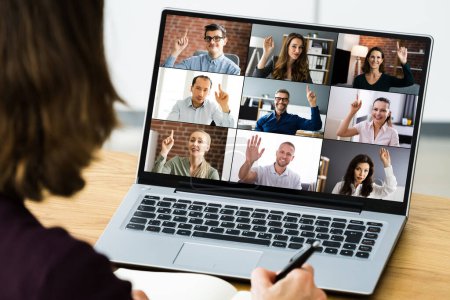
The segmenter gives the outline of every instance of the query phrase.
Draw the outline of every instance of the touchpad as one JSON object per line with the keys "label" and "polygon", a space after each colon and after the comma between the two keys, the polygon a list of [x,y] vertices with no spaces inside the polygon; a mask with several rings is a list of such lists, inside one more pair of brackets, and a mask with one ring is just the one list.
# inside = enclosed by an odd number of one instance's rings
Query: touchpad
{"label": "touchpad", "polygon": [[174,264],[182,266],[186,266],[191,268],[196,267],[202,269],[209,269],[217,271],[221,270],[236,273],[243,273],[249,275],[256,266],[262,254],[262,251],[257,251],[238,248],[225,247],[192,243],[184,243],[180,251],[175,259]]}

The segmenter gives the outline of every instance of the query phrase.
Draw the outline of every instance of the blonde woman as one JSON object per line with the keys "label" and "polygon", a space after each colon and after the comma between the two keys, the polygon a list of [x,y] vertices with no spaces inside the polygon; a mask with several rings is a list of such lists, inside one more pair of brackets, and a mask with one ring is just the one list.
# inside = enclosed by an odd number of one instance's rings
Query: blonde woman
{"label": "blonde woman", "polygon": [[211,139],[209,134],[201,130],[197,130],[191,133],[188,142],[189,157],[183,157],[175,156],[167,161],[167,157],[175,142],[173,135],[173,129],[171,135],[163,140],[161,151],[156,159],[155,164],[152,170],[153,172],[193,177],[219,180],[219,176],[218,171],[214,168],[205,160],[204,155],[209,151],[210,147]]}

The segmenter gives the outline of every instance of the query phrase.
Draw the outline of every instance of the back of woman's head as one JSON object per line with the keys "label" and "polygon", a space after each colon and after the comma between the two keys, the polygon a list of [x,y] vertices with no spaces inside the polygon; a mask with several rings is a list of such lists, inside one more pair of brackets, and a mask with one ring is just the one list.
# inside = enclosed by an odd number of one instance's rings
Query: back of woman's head
{"label": "back of woman's head", "polygon": [[304,37],[300,34],[296,33],[290,33],[284,41],[281,48],[280,53],[273,72],[273,78],[278,79],[286,79],[287,73],[287,67],[289,60],[289,49],[291,42],[295,39],[299,39],[302,41],[302,45],[303,49],[299,57],[293,63],[291,72],[292,80],[297,82],[302,81],[307,81],[309,76],[309,70],[308,65],[306,41]]}
{"label": "back of woman's head", "polygon": [[344,176],[344,183],[340,191],[341,194],[350,195],[352,194],[351,184],[353,184],[355,180],[354,172],[359,163],[365,163],[369,164],[369,171],[367,176],[362,183],[361,194],[362,196],[366,197],[372,192],[373,188],[372,184],[373,182],[374,164],[372,160],[369,155],[363,154],[359,154],[354,157],[350,162],[347,168],[346,172]]}
{"label": "back of woman's head", "polygon": [[94,0],[84,1],[61,1],[57,0],[39,1],[17,0],[1,0],[0,5],[0,106],[0,135],[2,139],[0,150],[0,191],[17,197],[41,200],[43,190],[60,195],[70,195],[85,186],[81,174],[82,168],[88,165],[95,149],[99,148],[116,124],[113,104],[118,98],[109,77],[104,55],[103,38],[103,1]]}

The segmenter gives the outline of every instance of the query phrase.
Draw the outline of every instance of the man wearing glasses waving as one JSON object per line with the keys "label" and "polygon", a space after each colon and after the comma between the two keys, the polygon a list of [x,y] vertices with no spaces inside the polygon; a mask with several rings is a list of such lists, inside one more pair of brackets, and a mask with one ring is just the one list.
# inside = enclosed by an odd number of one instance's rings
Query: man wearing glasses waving
{"label": "man wearing glasses waving", "polygon": [[316,101],[316,94],[310,90],[308,85],[306,85],[306,97],[311,108],[311,119],[306,119],[294,114],[287,113],[287,107],[289,103],[289,91],[285,89],[280,89],[275,92],[275,110],[271,113],[263,116],[257,120],[255,130],[260,131],[285,134],[295,135],[297,130],[301,130],[316,131],[321,129],[322,123],[319,110]]}
{"label": "man wearing glasses waving", "polygon": [[218,24],[210,24],[205,27],[204,41],[205,41],[207,53],[196,56],[192,56],[182,61],[181,63],[175,64],[177,58],[188,45],[188,30],[186,30],[184,36],[176,40],[174,44],[174,47],[170,55],[163,64],[163,67],[173,67],[183,69],[199,71],[222,73],[236,75],[240,75],[240,67],[237,65],[224,55],[223,48],[227,42],[226,31],[224,27]]}

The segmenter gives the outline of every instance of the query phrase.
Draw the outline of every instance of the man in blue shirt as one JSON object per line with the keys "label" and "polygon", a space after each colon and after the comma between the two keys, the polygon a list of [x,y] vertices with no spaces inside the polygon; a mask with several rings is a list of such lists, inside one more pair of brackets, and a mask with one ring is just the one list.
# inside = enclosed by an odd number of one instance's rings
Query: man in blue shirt
{"label": "man in blue shirt", "polygon": [[215,102],[208,99],[212,85],[212,82],[210,78],[204,75],[200,75],[193,78],[191,89],[191,96],[185,99],[177,101],[173,107],[167,118],[168,120],[201,124],[210,125],[213,120],[217,126],[228,127],[234,127],[234,120],[230,114],[229,101],[229,95],[222,89],[221,84],[218,85],[219,91],[215,93]]}
{"label": "man in blue shirt", "polygon": [[187,35],[188,31],[187,29],[184,36],[175,41],[174,47],[171,53],[162,66],[165,67],[172,67],[190,70],[210,72],[238,75],[240,74],[240,67],[224,55],[223,48],[227,42],[226,31],[224,27],[218,24],[212,24],[205,26],[205,30],[204,39],[208,53],[190,57],[177,64],[175,64],[176,59],[187,46],[188,44],[188,39]]}
{"label": "man in blue shirt", "polygon": [[307,99],[311,108],[311,119],[306,119],[296,115],[287,113],[287,107],[289,103],[289,92],[285,89],[280,89],[275,92],[275,110],[271,113],[264,116],[257,120],[255,130],[260,131],[284,134],[295,135],[297,130],[301,130],[316,131],[322,129],[322,123],[319,110],[316,101],[316,96],[314,92],[310,90],[308,84],[306,87],[306,93]]}

